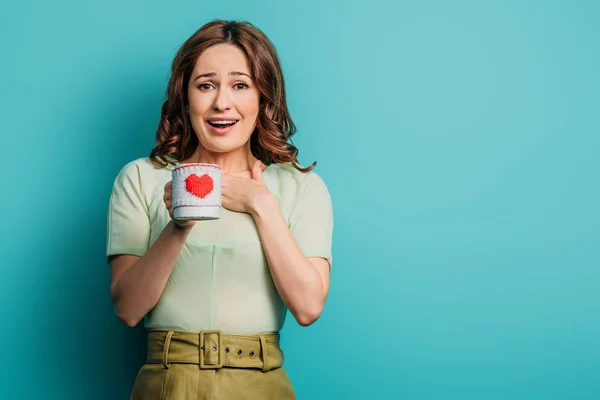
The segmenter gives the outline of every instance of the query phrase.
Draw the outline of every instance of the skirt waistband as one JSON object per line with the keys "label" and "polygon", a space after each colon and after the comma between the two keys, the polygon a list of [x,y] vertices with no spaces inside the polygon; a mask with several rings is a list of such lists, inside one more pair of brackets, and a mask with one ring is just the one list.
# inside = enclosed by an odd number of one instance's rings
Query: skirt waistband
{"label": "skirt waistband", "polygon": [[219,369],[224,367],[247,368],[254,368],[267,371],[282,367],[284,360],[284,356],[279,344],[280,337],[278,333],[274,333],[250,335],[240,335],[224,334],[219,330],[206,330],[198,332],[191,332],[157,329],[148,329],[148,341],[147,364],[161,364],[168,369],[173,363],[196,364],[202,369]]}

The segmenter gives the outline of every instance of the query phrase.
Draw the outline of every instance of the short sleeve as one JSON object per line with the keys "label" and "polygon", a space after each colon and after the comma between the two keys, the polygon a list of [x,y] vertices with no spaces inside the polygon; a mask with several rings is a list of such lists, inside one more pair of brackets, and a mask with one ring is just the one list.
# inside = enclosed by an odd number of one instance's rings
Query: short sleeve
{"label": "short sleeve", "polygon": [[332,249],[333,215],[332,204],[330,194],[322,178],[315,173],[309,173],[304,185],[291,210],[288,222],[291,231],[296,241],[303,253],[307,257],[321,257],[325,259],[332,265]]}
{"label": "short sleeve", "polygon": [[148,251],[150,232],[150,225],[148,208],[141,189],[141,183],[139,167],[133,161],[122,168],[114,182],[110,198],[107,219],[107,245],[106,254],[107,258],[112,255],[119,254],[128,254],[142,256]]}

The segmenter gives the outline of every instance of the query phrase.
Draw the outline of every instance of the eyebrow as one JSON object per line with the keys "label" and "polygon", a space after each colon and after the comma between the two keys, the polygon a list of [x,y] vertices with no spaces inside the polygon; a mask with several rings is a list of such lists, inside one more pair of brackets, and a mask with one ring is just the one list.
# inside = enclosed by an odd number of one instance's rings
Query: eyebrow
{"label": "eyebrow", "polygon": [[[209,73],[204,73],[197,76],[194,80],[195,82],[198,78],[207,77],[215,77],[217,76],[216,72],[207,72]],[[247,78],[252,78],[247,74],[243,72],[237,71],[232,71],[227,74],[230,76],[238,76],[243,75],[249,77]]]}

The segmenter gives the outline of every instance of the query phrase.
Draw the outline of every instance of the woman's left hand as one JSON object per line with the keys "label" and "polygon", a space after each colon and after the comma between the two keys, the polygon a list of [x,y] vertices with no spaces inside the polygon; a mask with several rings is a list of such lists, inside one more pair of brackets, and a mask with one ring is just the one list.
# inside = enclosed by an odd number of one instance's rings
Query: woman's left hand
{"label": "woman's left hand", "polygon": [[251,178],[226,175],[222,176],[221,188],[222,200],[222,206],[232,211],[241,212],[252,214],[261,202],[270,200],[271,194],[263,180],[262,175],[264,164],[258,160],[254,164],[251,171]]}

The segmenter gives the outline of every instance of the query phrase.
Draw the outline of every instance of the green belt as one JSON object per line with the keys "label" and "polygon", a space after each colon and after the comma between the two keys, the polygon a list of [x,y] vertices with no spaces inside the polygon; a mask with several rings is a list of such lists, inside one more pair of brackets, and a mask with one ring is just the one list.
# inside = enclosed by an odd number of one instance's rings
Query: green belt
{"label": "green belt", "polygon": [[168,369],[172,363],[197,364],[202,369],[217,369],[225,367],[246,368],[254,368],[267,371],[282,367],[284,360],[284,356],[279,344],[280,337],[278,333],[247,335],[240,335],[224,334],[217,330],[206,330],[198,332],[191,332],[157,329],[148,329],[148,342],[147,363],[161,364]]}

